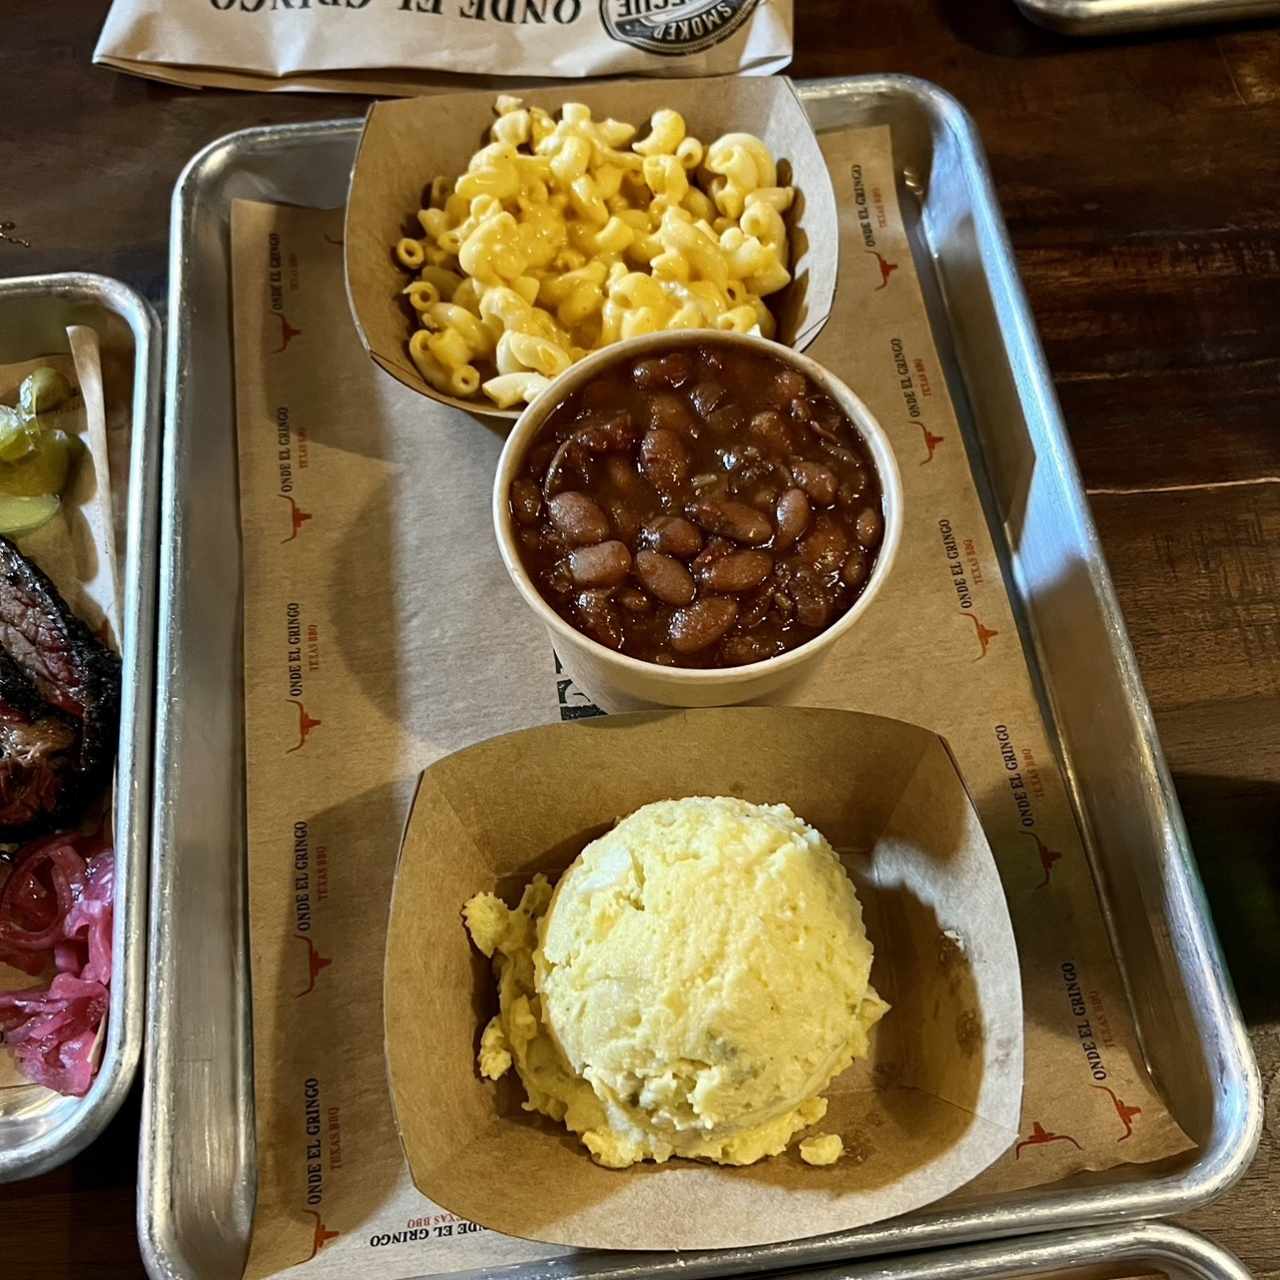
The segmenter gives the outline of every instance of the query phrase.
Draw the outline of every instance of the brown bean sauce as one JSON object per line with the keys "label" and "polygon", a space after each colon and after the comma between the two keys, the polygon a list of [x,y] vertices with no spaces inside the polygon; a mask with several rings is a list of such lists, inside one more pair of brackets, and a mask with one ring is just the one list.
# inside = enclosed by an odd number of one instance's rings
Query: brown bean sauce
{"label": "brown bean sauce", "polygon": [[799,371],[774,358],[713,341],[608,366],[551,414],[530,447],[509,495],[521,561],[544,597],[572,626],[615,651],[658,664],[699,668],[732,667],[779,655],[816,637],[846,612],[866,588],[884,531],[881,487],[866,446],[843,412]]}

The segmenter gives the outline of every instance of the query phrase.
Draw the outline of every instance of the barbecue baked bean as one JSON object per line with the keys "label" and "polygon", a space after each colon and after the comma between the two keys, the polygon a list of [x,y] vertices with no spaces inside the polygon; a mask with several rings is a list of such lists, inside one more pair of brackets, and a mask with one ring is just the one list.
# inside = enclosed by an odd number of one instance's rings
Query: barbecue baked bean
{"label": "barbecue baked bean", "polygon": [[781,637],[760,635],[755,633],[746,633],[727,636],[720,644],[719,655],[725,664],[730,666],[743,665],[777,656],[785,651],[785,645]]}
{"label": "barbecue baked bean", "polygon": [[726,539],[718,537],[712,537],[705,546],[692,561],[692,568],[695,574],[700,576],[710,564],[732,552],[734,548],[734,544]]}
{"label": "barbecue baked bean", "polygon": [[550,462],[557,452],[559,446],[557,440],[540,440],[531,447],[524,461],[523,470],[524,474],[534,478],[537,483],[541,482],[547,471]]}
{"label": "barbecue baked bean", "polygon": [[701,423],[686,399],[680,395],[658,393],[651,398],[648,407],[648,423],[650,427],[669,430],[688,437],[694,437],[698,434]]}
{"label": "barbecue baked bean", "polygon": [[715,473],[700,473],[690,478],[690,486],[700,498],[711,500],[727,495],[728,490],[728,480],[727,476]]}
{"label": "barbecue baked bean", "polygon": [[604,474],[609,484],[620,494],[632,494],[640,488],[643,481],[633,462],[623,454],[611,454],[606,457],[604,465]]}
{"label": "barbecue baked bean", "polygon": [[678,559],[653,551],[644,550],[637,553],[634,564],[636,577],[653,596],[664,603],[674,605],[685,605],[693,600],[696,588],[693,578],[686,567]]}
{"label": "barbecue baked bean", "polygon": [[836,499],[838,484],[836,477],[832,471],[825,466],[812,462],[800,461],[792,464],[792,470],[797,486],[802,489],[811,500],[819,506],[830,506]]}
{"label": "barbecue baked bean", "polygon": [[642,527],[639,537],[642,543],[656,551],[683,559],[688,559],[696,555],[702,548],[702,537],[697,527],[682,517],[674,516],[657,516]]}
{"label": "barbecue baked bean", "polygon": [[518,553],[545,600],[573,626],[611,649],[660,665],[711,668],[759,662],[794,649],[817,636],[850,608],[872,576],[884,533],[881,492],[874,464],[861,437],[836,404],[800,372],[784,362],[710,339],[698,345],[607,365],[549,415],[527,453],[508,494]]}
{"label": "barbecue baked bean", "polygon": [[866,485],[866,474],[860,471],[857,475],[841,482],[837,494],[837,503],[846,511],[856,510],[860,508]]}
{"label": "barbecue baked bean", "polygon": [[813,429],[831,441],[837,443],[842,442],[849,434],[847,421],[838,406],[824,398],[810,397],[810,405],[814,412]]}
{"label": "barbecue baked bean", "polygon": [[565,557],[556,561],[547,576],[547,584],[552,592],[558,596],[565,597],[569,596],[575,589],[569,558]]}
{"label": "barbecue baked bean", "polygon": [[638,360],[633,368],[633,380],[638,388],[648,391],[663,387],[679,387],[690,377],[693,367],[691,359],[684,352],[676,351],[660,357]]}
{"label": "barbecue baked bean", "polygon": [[775,548],[780,550],[789,548],[806,532],[811,519],[811,508],[806,494],[800,488],[790,488],[779,497],[775,511],[777,532],[774,543]]}
{"label": "barbecue baked bean", "polygon": [[758,587],[769,575],[773,568],[772,556],[760,551],[735,551],[712,561],[700,571],[699,579],[706,588],[714,592],[736,593],[748,591]]}
{"label": "barbecue baked bean", "polygon": [[540,490],[534,482],[526,477],[517,477],[511,484],[510,499],[512,514],[518,523],[527,526],[535,524],[541,511],[542,501]]}
{"label": "barbecue baked bean", "polygon": [[795,606],[797,620],[804,626],[819,628],[825,627],[830,620],[833,607],[831,595],[816,572],[802,568],[796,571],[788,585],[788,591]]}
{"label": "barbecue baked bean", "polygon": [[670,625],[671,646],[677,653],[690,654],[706,649],[721,639],[735,620],[738,606],[734,600],[727,597],[709,596],[673,612]]}
{"label": "barbecue baked bean", "polygon": [[761,545],[769,541],[773,534],[773,529],[767,518],[753,508],[743,503],[730,500],[706,500],[690,504],[686,509],[688,516],[697,524],[707,531],[747,545]]}
{"label": "barbecue baked bean", "polygon": [[727,398],[728,392],[725,386],[717,380],[709,379],[698,382],[690,391],[690,400],[696,413],[705,420]]}
{"label": "barbecue baked bean", "polygon": [[776,371],[766,387],[765,396],[772,403],[782,406],[803,394],[806,388],[806,380],[804,374],[792,367],[783,365]]}
{"label": "barbecue baked bean", "polygon": [[607,587],[619,585],[631,570],[632,556],[626,545],[616,539],[589,546],[575,548],[569,555],[570,568],[575,585],[582,587]]}
{"label": "barbecue baked bean", "polygon": [[587,453],[597,455],[617,450],[622,451],[628,450],[634,443],[638,433],[632,422],[630,414],[625,411],[600,415],[591,415],[573,430],[572,438],[575,444]]}
{"label": "barbecue baked bean", "polygon": [[625,632],[615,609],[606,592],[596,591],[583,591],[574,598],[574,606],[576,617],[582,629],[592,638],[614,650],[621,650],[625,640]]}
{"label": "barbecue baked bean", "polygon": [[825,440],[821,442],[821,446],[828,459],[837,463],[848,471],[855,471],[859,465],[856,455],[844,446],[833,444]]}
{"label": "barbecue baked bean", "polygon": [[850,539],[842,523],[823,512],[816,518],[812,529],[800,542],[797,550],[800,557],[806,564],[822,574],[830,574],[841,569],[850,545]]}
{"label": "barbecue baked bean", "polygon": [[883,534],[883,514],[878,508],[868,506],[862,509],[856,517],[855,526],[856,537],[861,546],[868,549],[878,546]]}
{"label": "barbecue baked bean", "polygon": [[756,464],[751,464],[749,477],[743,479],[739,486],[739,492],[748,498],[750,504],[767,516],[773,515],[783,487],[776,482],[771,467],[762,477],[756,474]]}
{"label": "barbecue baked bean", "polygon": [[614,601],[624,609],[632,613],[641,613],[646,612],[652,608],[652,602],[645,592],[635,587],[628,586],[617,590],[613,597]]}
{"label": "barbecue baked bean", "polygon": [[552,526],[558,531],[566,543],[572,546],[588,545],[607,539],[609,532],[609,522],[599,504],[584,494],[574,491],[554,495],[546,504]]}
{"label": "barbecue baked bean", "polygon": [[841,580],[847,587],[860,587],[868,575],[868,559],[861,547],[855,546],[850,552],[841,568]]}
{"label": "barbecue baked bean", "polygon": [[773,593],[776,588],[772,581],[767,581],[755,593],[741,604],[735,627],[737,631],[747,631],[761,624],[769,615],[773,602]]}
{"label": "barbecue baked bean", "polygon": [[617,538],[629,545],[635,542],[640,530],[640,518],[633,503],[622,497],[613,497],[605,500],[605,506],[612,529]]}
{"label": "barbecue baked bean", "polygon": [[794,452],[796,444],[785,420],[777,410],[770,409],[755,414],[750,420],[748,432],[753,439],[776,455],[786,455]]}
{"label": "barbecue baked bean", "polygon": [[733,438],[738,436],[746,424],[748,415],[741,406],[733,403],[726,403],[712,411],[705,419],[707,428],[716,434]]}
{"label": "barbecue baked bean", "polygon": [[661,493],[674,495],[679,492],[688,475],[689,465],[688,453],[680,436],[672,431],[658,427],[647,432],[641,442],[641,458],[646,478]]}

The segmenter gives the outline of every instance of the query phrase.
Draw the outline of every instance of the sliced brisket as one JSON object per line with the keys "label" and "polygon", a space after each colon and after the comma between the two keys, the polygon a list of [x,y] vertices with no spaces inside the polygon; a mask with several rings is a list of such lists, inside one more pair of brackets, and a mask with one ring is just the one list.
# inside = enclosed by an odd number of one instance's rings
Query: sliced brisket
{"label": "sliced brisket", "polygon": [[108,778],[116,749],[119,713],[120,662],[70,610],[48,578],[22,556],[11,542],[0,536],[0,841],[13,841],[73,823]]}

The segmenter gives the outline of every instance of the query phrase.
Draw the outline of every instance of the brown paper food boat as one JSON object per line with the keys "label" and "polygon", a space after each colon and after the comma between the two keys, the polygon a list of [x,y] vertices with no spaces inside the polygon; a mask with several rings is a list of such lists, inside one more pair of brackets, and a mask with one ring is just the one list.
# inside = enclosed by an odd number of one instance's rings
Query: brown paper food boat
{"label": "brown paper food boat", "polygon": [[[441,760],[423,774],[403,841],[392,898],[384,988],[388,1072],[398,1128],[414,1182],[426,1197],[456,1213],[509,1235],[580,1247],[665,1250],[753,1246],[852,1228],[930,1204],[972,1179],[1016,1139],[1022,1083],[1023,1041],[1018,959],[1002,886],[974,808],[944,742],[928,731],[888,719],[834,710],[738,708],[616,716],[528,730],[484,742]],[[873,1033],[871,1056],[833,1081],[822,1131],[842,1134],[848,1154],[831,1168],[806,1167],[794,1149],[749,1167],[729,1168],[682,1160],[615,1171],[597,1166],[568,1131],[522,1110],[519,1082],[484,1083],[474,1065],[480,1031],[495,1008],[491,967],[470,945],[459,910],[474,892],[493,889],[512,902],[536,870],[555,876],[619,817],[652,800],[700,794],[786,803],[829,838],[857,883],[876,957],[871,978],[893,1008]]]}
{"label": "brown paper food boat", "polygon": [[[357,332],[373,360],[399,381],[433,400],[483,415],[514,419],[520,410],[501,410],[487,401],[458,399],[439,392],[420,376],[406,347],[416,322],[401,292],[412,277],[394,260],[393,247],[404,234],[421,235],[416,219],[426,187],[437,174],[452,179],[466,171],[471,156],[487,141],[497,90],[414,98],[373,104],[367,115],[352,175],[344,232],[347,292]],[[690,132],[706,143],[727,132],[750,132],[762,138],[780,165],[785,161],[798,197],[787,214],[793,282],[769,300],[781,342],[802,350],[815,339],[831,311],[838,259],[838,221],[830,175],[806,113],[791,83],[786,79],[727,77],[673,81],[616,81],[508,91],[555,114],[566,101],[585,103],[596,117],[611,116],[643,127],[658,108],[673,108],[684,114]]]}

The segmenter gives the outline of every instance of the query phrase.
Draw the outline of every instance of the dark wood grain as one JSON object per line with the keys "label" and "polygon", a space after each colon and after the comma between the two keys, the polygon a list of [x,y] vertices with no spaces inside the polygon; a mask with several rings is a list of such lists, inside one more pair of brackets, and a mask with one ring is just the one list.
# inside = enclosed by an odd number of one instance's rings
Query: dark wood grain
{"label": "dark wood grain", "polygon": [[1186,1222],[1233,1248],[1260,1278],[1280,1275],[1280,954],[1280,662],[1280,483],[1193,487],[1161,492],[1095,495],[1093,507],[1204,882],[1253,1043],[1267,1099],[1265,1128],[1257,1157],[1245,1178],[1217,1203],[1189,1215]]}
{"label": "dark wood grain", "polygon": [[7,1280],[53,1280],[63,1277],[87,1280],[138,1280],[145,1275],[139,1258],[135,1227],[135,1198],[141,1087],[140,1080],[105,1133],[79,1157],[51,1174],[0,1188],[0,1275]]}
{"label": "dark wood grain", "polygon": [[[963,101],[979,125],[1201,867],[1268,1090],[1268,1130],[1251,1173],[1220,1201],[1187,1219],[1237,1251],[1258,1277],[1280,1277],[1280,906],[1280,328],[1280,29],[1264,24],[1095,42],[1059,38],[1023,22],[1010,0],[798,0],[795,73],[804,76],[903,71],[936,81]],[[0,218],[15,220],[31,248],[0,242],[0,275],[87,268],[123,277],[163,308],[169,197],[180,166],[200,147],[227,132],[259,124],[360,114],[362,98],[174,90],[90,66],[106,0],[4,0],[0,20]],[[0,1191],[0,1273],[6,1280],[140,1277],[134,1233],[138,1091],[102,1140],[63,1170]]]}

